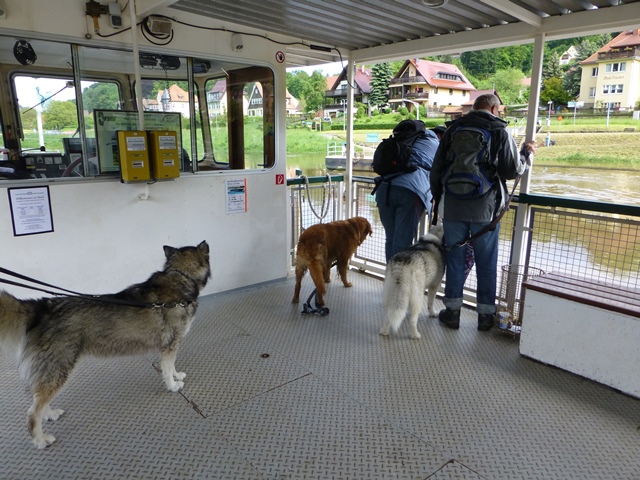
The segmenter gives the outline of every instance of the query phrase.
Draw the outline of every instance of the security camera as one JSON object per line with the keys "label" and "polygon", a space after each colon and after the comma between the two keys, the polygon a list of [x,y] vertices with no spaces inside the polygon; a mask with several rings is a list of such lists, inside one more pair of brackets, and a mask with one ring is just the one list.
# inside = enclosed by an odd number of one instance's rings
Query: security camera
{"label": "security camera", "polygon": [[244,47],[242,37],[240,34],[236,33],[232,35],[232,49],[236,52],[240,52],[242,51]]}

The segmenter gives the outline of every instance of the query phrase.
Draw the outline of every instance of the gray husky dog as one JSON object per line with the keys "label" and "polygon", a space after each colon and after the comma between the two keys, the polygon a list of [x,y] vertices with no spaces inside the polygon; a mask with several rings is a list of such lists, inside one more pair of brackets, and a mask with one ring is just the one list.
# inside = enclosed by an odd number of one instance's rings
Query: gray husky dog
{"label": "gray husky dog", "polygon": [[397,253],[388,262],[384,284],[384,311],[385,319],[380,335],[389,335],[390,331],[397,331],[408,313],[411,329],[411,337],[418,339],[422,337],[417,328],[417,321],[423,305],[424,290],[428,288],[428,307],[429,315],[433,317],[437,315],[433,303],[445,272],[445,251],[443,245],[443,228],[440,224],[431,228],[428,234],[423,237],[408,249]]}
{"label": "gray husky dog", "polygon": [[28,429],[35,445],[43,449],[55,441],[55,437],[43,433],[42,420],[57,420],[64,410],[51,408],[49,404],[64,384],[79,358],[84,355],[111,356],[136,354],[156,350],[160,351],[162,375],[168,389],[175,392],[183,387],[186,374],[175,370],[175,361],[179,343],[189,330],[198,305],[197,300],[200,292],[210,278],[209,245],[204,241],[198,245],[179,248],[163,246],[166,257],[164,269],[153,274],[145,282],[133,285],[118,293],[98,296],[73,296],[22,300],[0,290],[0,341],[14,350],[19,360],[20,370],[29,383],[34,400],[27,414]]}

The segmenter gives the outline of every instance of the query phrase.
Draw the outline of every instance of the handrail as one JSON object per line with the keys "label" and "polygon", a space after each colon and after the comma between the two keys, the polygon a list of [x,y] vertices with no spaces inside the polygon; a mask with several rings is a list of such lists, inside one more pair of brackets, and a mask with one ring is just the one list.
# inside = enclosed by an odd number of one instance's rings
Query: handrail
{"label": "handrail", "polygon": [[609,213],[640,217],[640,207],[636,206],[606,203],[568,198],[560,197],[554,197],[523,193],[514,197],[514,200],[518,203],[523,203],[531,205],[550,207],[555,207],[570,208],[580,210],[585,210],[602,213]]}
{"label": "handrail", "polygon": [[[327,176],[316,176],[314,177],[308,177],[304,178],[300,177],[294,178],[286,178],[287,186],[296,185],[303,185],[307,183],[312,184],[316,184],[325,183],[327,180]],[[331,182],[344,182],[344,175],[341,174],[337,175],[331,175]]]}

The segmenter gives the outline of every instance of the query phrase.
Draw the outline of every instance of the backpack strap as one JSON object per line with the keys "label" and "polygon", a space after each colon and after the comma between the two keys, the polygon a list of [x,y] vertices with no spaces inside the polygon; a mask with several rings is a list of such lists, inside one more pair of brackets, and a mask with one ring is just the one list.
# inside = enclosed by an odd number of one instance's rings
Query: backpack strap
{"label": "backpack strap", "polygon": [[451,247],[447,247],[447,250],[451,250],[457,248],[467,245],[476,239],[488,232],[496,228],[496,227],[501,220],[504,215],[508,210],[516,189],[519,182],[519,177],[515,179],[513,188],[505,203],[504,207],[499,213],[496,207],[496,214],[492,222],[479,231],[472,235],[463,242],[459,242]]}

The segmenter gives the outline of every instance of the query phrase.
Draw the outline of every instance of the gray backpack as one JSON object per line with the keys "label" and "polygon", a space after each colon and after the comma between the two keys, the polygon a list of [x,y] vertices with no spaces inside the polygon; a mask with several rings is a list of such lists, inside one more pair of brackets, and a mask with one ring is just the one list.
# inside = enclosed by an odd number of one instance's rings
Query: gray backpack
{"label": "gray backpack", "polygon": [[495,165],[491,156],[491,132],[483,128],[467,126],[460,126],[453,131],[447,158],[449,167],[443,178],[444,189],[447,194],[457,198],[468,199],[476,198],[484,195],[496,185],[498,178]]}

